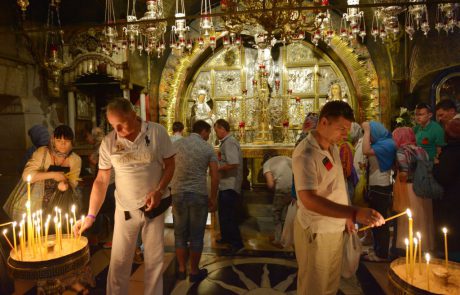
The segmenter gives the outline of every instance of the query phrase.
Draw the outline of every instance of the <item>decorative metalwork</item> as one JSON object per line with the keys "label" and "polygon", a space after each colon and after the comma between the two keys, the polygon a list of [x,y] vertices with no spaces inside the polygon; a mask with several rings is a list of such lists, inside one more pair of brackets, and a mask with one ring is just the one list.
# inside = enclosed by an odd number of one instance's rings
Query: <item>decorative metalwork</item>
{"label": "decorative metalwork", "polygon": [[25,16],[25,14],[27,10],[27,8],[29,5],[29,1],[27,0],[17,0],[17,3],[21,10],[24,18]]}
{"label": "decorative metalwork", "polygon": [[184,0],[176,0],[175,25],[172,26],[171,31],[170,47],[177,50],[178,53],[181,54],[186,50],[191,50],[193,46],[191,41],[188,37],[188,32],[190,31],[190,27],[186,25]]}
{"label": "decorative metalwork", "polygon": [[225,96],[235,96],[240,94],[241,84],[241,79],[240,70],[236,70],[230,71],[226,70],[224,71],[216,71],[215,84],[216,89],[215,90],[215,95],[220,97]]}
{"label": "decorative metalwork", "polygon": [[449,32],[453,33],[456,25],[460,27],[460,23],[458,21],[458,7],[453,3],[441,3],[437,5],[437,10],[435,28],[439,34],[443,30],[448,34]]}
{"label": "decorative metalwork", "polygon": [[143,49],[148,54],[156,52],[159,57],[163,54],[166,47],[164,37],[166,31],[167,25],[167,21],[156,21],[164,18],[163,5],[163,0],[147,0],[146,2],[147,10],[142,18],[139,20],[144,22],[139,26],[140,32],[144,38],[141,38],[142,42],[141,42],[136,46],[141,54]]}
{"label": "decorative metalwork", "polygon": [[[426,5],[417,4],[409,6],[406,12],[405,23],[405,30],[411,41],[414,34],[417,30],[421,30],[426,37],[430,29],[428,17],[428,13]],[[409,0],[415,3],[420,2],[417,0]]]}
{"label": "decorative metalwork", "polygon": [[[361,37],[363,42],[366,35],[365,21],[364,18],[364,12],[357,7],[353,7],[351,8],[347,8],[347,12],[343,14],[341,22],[340,33],[340,37],[345,41],[351,43],[352,40],[357,39],[357,36]],[[348,5],[359,5],[359,0],[347,0]]]}
{"label": "decorative metalwork", "polygon": [[59,90],[59,85],[62,70],[65,66],[63,59],[64,54],[63,45],[64,47],[63,31],[61,27],[59,8],[59,1],[50,0],[48,8],[48,14],[46,28],[44,60],[43,65],[47,72],[48,76],[52,81],[54,85],[53,87],[55,91]]}
{"label": "decorative metalwork", "polygon": [[[335,31],[332,24],[332,20],[329,9],[318,12],[315,18],[315,24],[317,28],[312,35],[312,43],[317,46],[322,39],[329,47],[334,34],[335,36]],[[329,0],[323,0],[322,3],[323,6],[329,6]]]}
{"label": "decorative metalwork", "polygon": [[137,17],[135,9],[136,0],[132,0],[132,9],[129,13],[129,6],[130,0],[128,0],[127,17],[127,25],[122,29],[125,38],[122,42],[122,48],[124,49],[128,48],[132,52],[134,52],[141,41],[142,43],[139,25],[137,23]]}
{"label": "decorative metalwork", "polygon": [[105,23],[106,25],[103,30],[103,34],[105,37],[101,45],[103,54],[112,55],[112,53],[116,53],[120,50],[117,44],[117,40],[118,34],[116,26],[115,27],[116,20],[115,16],[113,0],[106,0],[105,15]]}
{"label": "decorative metalwork", "polygon": [[[221,10],[227,13],[223,18],[226,29],[231,33],[240,33],[244,27],[251,27],[255,32],[256,43],[269,45],[278,40],[282,42],[289,42],[298,40],[302,40],[305,36],[305,31],[311,31],[315,26],[315,14],[308,10],[296,9],[297,8],[305,7],[306,3],[302,0],[260,0],[256,1],[252,0],[240,0],[236,1],[226,0],[221,0]],[[237,14],[238,11],[258,11],[262,11],[248,14]]]}

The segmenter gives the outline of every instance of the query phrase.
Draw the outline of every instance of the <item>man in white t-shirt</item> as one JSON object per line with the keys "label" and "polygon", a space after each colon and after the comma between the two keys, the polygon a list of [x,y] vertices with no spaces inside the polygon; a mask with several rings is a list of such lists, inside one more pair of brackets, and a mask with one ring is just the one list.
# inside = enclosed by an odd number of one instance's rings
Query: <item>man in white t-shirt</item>
{"label": "man in white t-shirt", "polygon": [[268,188],[274,190],[273,207],[273,215],[275,226],[274,238],[272,242],[273,245],[280,248],[284,246],[281,245],[281,236],[288,205],[291,201],[292,173],[292,158],[285,156],[274,156],[266,161],[263,166],[263,173],[265,177]]}
{"label": "man in white t-shirt", "polygon": [[336,294],[339,287],[342,260],[343,244],[343,233],[346,228],[349,232],[354,230],[354,222],[378,226],[384,223],[383,217],[373,209],[348,206],[348,198],[337,143],[347,137],[351,124],[354,120],[353,111],[347,103],[342,101],[332,101],[325,104],[322,108],[316,130],[311,131],[307,137],[297,146],[293,153],[292,164],[299,207],[294,226],[295,249],[298,266],[297,294]]}
{"label": "man in white t-shirt", "polygon": [[107,294],[128,294],[129,281],[137,238],[140,230],[145,251],[144,256],[145,267],[144,276],[144,294],[163,294],[162,270],[164,249],[163,245],[164,211],[172,201],[167,188],[174,172],[175,163],[174,159],[175,151],[165,128],[157,123],[141,121],[137,116],[129,100],[118,98],[109,103],[107,107],[107,118],[114,130],[105,137],[100,148],[99,171],[92,187],[88,214],[83,223],[79,221],[76,225],[75,231],[81,233],[91,226],[104,201],[106,191],[108,186],[112,168],[114,169],[116,189],[115,194],[116,203],[115,222],[113,234],[113,242],[107,284]]}

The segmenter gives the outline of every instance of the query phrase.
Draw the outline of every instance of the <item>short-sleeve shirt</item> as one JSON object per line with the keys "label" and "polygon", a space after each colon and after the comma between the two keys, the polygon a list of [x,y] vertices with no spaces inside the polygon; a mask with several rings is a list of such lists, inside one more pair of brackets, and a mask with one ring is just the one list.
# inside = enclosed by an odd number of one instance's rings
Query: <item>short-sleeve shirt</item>
{"label": "short-sleeve shirt", "polygon": [[[292,163],[296,190],[298,197],[301,190],[316,190],[318,196],[323,197],[333,202],[344,205],[348,204],[347,192],[338,148],[334,145],[330,147],[330,152],[322,149],[318,143],[312,132],[294,149]],[[302,227],[306,229],[310,227],[313,233],[330,233],[343,232],[346,220],[347,219],[325,216],[310,210],[305,207],[299,197],[298,200],[298,209],[297,217]]]}
{"label": "short-sleeve shirt", "polygon": [[175,170],[171,185],[172,195],[186,192],[192,192],[204,195],[207,195],[207,169],[210,162],[217,162],[217,156],[210,144],[202,139],[199,134],[193,133],[189,136],[178,140],[173,144],[176,150],[175,163]]}
{"label": "short-sleeve shirt", "polygon": [[233,137],[234,136],[230,134],[221,140],[221,143],[219,149],[219,166],[223,166],[227,164],[238,164],[237,168],[220,172],[219,191],[231,189],[237,192],[237,193],[241,193],[241,187],[243,176],[243,163],[242,154],[239,142]]}
{"label": "short-sleeve shirt", "polygon": [[[115,194],[117,207],[125,211],[131,211],[141,208],[145,203],[145,198],[148,192],[154,190],[158,185],[163,174],[164,168],[163,160],[174,156],[175,151],[167,132],[165,128],[159,124],[151,122],[142,122],[141,130],[136,139],[132,142],[124,138],[119,137],[115,131],[110,132],[103,140],[100,147],[99,168],[104,170],[114,168],[116,189]],[[170,192],[166,192],[163,197],[167,197]]]}
{"label": "short-sleeve shirt", "polygon": [[437,153],[437,147],[441,147],[445,145],[444,136],[444,131],[442,127],[438,123],[434,121],[430,121],[425,127],[418,125],[414,127],[414,131],[416,138],[416,144],[421,147],[425,149],[429,156],[430,161],[433,161]]}
{"label": "short-sleeve shirt", "polygon": [[291,191],[292,183],[292,158],[285,156],[277,156],[272,158],[271,158],[264,163],[263,168],[263,174],[270,172],[272,173],[275,183],[275,191],[278,192],[287,193]]}

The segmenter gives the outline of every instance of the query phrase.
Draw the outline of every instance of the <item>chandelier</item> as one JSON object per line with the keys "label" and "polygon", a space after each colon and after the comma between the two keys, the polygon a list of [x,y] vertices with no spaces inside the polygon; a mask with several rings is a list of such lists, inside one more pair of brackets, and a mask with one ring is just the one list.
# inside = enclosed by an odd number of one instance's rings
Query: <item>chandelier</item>
{"label": "chandelier", "polygon": [[135,7],[136,0],[132,0],[132,9],[129,13],[129,0],[128,0],[127,15],[126,19],[127,25],[122,28],[124,36],[124,40],[122,42],[122,48],[124,49],[128,48],[132,54],[140,43],[142,43],[140,31],[139,26],[136,22],[137,22],[137,17]]}
{"label": "chandelier", "polygon": [[[312,43],[318,46],[320,40],[324,41],[329,47],[335,34],[335,31],[332,24],[332,20],[331,15],[329,9],[328,10],[318,12],[315,18],[315,23],[316,29],[312,35]],[[329,0],[322,0],[322,6],[329,6]]]}
{"label": "chandelier", "polygon": [[[350,41],[350,45],[352,40],[357,39],[357,35],[361,37],[363,42],[366,35],[365,21],[364,18],[364,12],[357,7],[350,7],[352,8],[347,8],[347,12],[343,14],[341,22],[340,35],[341,39],[345,41]],[[347,0],[347,5],[359,5],[359,0]]]}
{"label": "chandelier", "polygon": [[179,54],[181,54],[186,50],[191,50],[193,46],[192,42],[188,37],[188,32],[190,31],[190,27],[186,25],[184,0],[176,0],[175,25],[172,26],[171,31],[170,46],[172,49],[176,49]]}
{"label": "chandelier", "polygon": [[118,52],[119,50],[117,42],[118,33],[115,25],[116,21],[114,9],[113,0],[106,0],[105,15],[105,23],[106,25],[103,30],[103,39],[101,43],[101,49],[104,54],[111,55]]}
{"label": "chandelier", "polygon": [[[315,14],[308,10],[300,9],[311,5],[302,0],[221,0],[221,8],[226,14],[222,17],[227,31],[231,33],[239,33],[246,28],[250,28],[255,31],[256,39],[260,46],[262,42],[268,46],[280,41],[284,43],[302,39],[305,37],[305,31],[310,31],[314,28],[315,18]],[[238,11],[254,11],[246,14],[239,14]]]}
{"label": "chandelier", "polygon": [[[409,6],[406,12],[405,23],[405,31],[409,36],[410,40],[413,40],[413,36],[416,31],[419,30],[423,32],[426,37],[430,29],[429,26],[428,13],[426,5],[416,4]],[[415,3],[420,2],[417,0],[410,0]]]}
{"label": "chandelier", "polygon": [[59,11],[59,1],[54,0],[50,0],[48,8],[48,12],[46,28],[45,45],[44,59],[43,66],[47,72],[49,78],[54,84],[54,90],[59,90],[59,83],[61,76],[61,72],[65,65],[63,61],[63,48],[64,44],[63,35],[63,31],[61,27]]}
{"label": "chandelier", "polygon": [[460,28],[460,23],[457,18],[458,18],[458,7],[452,3],[441,3],[437,5],[437,10],[435,28],[439,34],[443,30],[448,34],[449,32],[453,33],[456,25]]}

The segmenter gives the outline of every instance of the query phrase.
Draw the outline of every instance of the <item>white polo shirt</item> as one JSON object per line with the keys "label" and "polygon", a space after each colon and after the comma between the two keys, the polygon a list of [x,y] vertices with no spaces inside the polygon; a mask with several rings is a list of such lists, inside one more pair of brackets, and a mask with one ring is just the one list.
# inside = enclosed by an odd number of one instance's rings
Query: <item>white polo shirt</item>
{"label": "white polo shirt", "polygon": [[[103,140],[100,147],[99,169],[109,169],[114,168],[116,189],[115,194],[117,208],[127,211],[132,211],[141,208],[145,203],[145,198],[148,192],[156,188],[163,174],[164,166],[163,159],[170,158],[175,154],[175,150],[165,128],[159,124],[151,122],[143,121],[141,127],[141,131],[133,142],[118,136],[115,131],[110,132]],[[169,190],[163,197],[168,197]]]}
{"label": "white polo shirt", "polygon": [[[306,138],[296,148],[293,153],[292,161],[292,165],[296,190],[299,197],[299,191],[306,190],[316,190],[318,195],[336,203],[344,205],[348,205],[347,193],[338,149],[336,145],[330,147],[331,153],[321,148],[311,131]],[[346,219],[340,218],[328,217],[307,209],[298,198],[298,209],[297,217],[302,227],[306,229],[310,227],[313,233],[329,233],[342,232],[345,227]]]}

